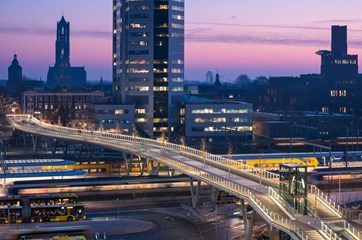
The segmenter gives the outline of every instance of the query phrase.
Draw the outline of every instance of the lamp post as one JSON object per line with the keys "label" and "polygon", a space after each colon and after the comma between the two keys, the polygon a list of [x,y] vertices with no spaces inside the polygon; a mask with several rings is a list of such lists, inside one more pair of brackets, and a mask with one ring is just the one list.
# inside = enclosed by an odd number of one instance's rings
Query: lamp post
{"label": "lamp post", "polygon": [[119,220],[120,219],[119,214],[119,203],[120,199],[118,198],[115,199],[115,200],[117,204],[117,219]]}
{"label": "lamp post", "polygon": [[10,217],[10,208],[11,204],[9,203],[7,204],[8,212],[8,224],[10,225],[11,218]]}

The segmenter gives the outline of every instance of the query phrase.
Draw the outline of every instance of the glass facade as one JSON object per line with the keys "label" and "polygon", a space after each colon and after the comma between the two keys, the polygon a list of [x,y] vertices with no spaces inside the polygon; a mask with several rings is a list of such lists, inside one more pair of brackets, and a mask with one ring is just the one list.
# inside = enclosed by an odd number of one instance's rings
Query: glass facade
{"label": "glass facade", "polygon": [[136,119],[147,119],[147,121],[136,121],[137,126],[146,134],[151,137],[158,137],[164,132],[170,135],[172,130],[178,123],[178,109],[183,99],[184,61],[184,2],[172,0],[140,0],[136,1],[122,0],[113,0],[113,95],[116,102],[123,104],[136,104],[136,109],[144,109],[145,111],[135,113]]}

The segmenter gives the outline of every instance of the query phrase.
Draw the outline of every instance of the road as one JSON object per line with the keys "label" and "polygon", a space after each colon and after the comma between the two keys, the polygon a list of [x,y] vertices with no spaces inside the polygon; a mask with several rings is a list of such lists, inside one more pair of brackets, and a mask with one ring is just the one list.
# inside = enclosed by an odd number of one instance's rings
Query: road
{"label": "road", "polygon": [[[87,209],[87,221],[77,222],[29,224],[18,224],[19,229],[26,228],[77,225],[86,225],[93,231],[92,235],[99,233],[101,240],[105,234],[107,240],[154,240],[158,239],[177,240],[198,240],[203,239],[212,240],[233,239],[243,233],[242,220],[239,216],[229,216],[226,222],[225,216],[219,216],[218,222],[202,223],[197,223],[196,219],[185,212],[180,206],[180,201],[149,201],[145,200],[141,201],[123,201],[85,202]],[[0,240],[9,239],[9,230],[13,230],[18,227],[14,224],[0,226]]]}

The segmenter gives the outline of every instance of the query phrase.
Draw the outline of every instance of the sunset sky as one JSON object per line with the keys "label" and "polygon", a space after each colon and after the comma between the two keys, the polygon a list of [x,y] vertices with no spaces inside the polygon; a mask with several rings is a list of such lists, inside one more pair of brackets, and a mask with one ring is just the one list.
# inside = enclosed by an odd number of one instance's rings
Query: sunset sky
{"label": "sunset sky", "polygon": [[[261,0],[246,1],[242,0],[185,0],[185,79],[190,80],[204,80],[207,70],[215,71],[218,69],[224,80],[233,80],[240,74],[246,74],[253,78],[260,75],[271,76],[285,76],[319,72],[319,57],[313,53],[320,49],[330,49],[330,25],[348,25],[348,33],[349,53],[362,55],[362,0],[342,1],[338,0],[310,0],[298,1],[276,0],[269,1]],[[85,66],[90,80],[97,80],[101,77],[111,80],[112,34],[112,0],[0,0],[0,79],[7,79],[7,69],[15,52],[23,68],[23,73],[29,77],[46,79],[48,66],[54,64],[56,23],[60,20],[62,12],[71,25],[71,66]]]}

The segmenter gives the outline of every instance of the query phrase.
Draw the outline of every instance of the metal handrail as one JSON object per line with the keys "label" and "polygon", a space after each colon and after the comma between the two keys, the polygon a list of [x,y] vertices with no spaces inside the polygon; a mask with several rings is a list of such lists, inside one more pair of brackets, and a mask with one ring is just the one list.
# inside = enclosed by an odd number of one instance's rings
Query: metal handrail
{"label": "metal handrail", "polygon": [[[55,135],[68,139],[73,139],[88,142],[117,147],[124,149],[126,148],[136,152],[140,151],[140,146],[145,148],[157,146],[157,148],[146,149],[142,150],[142,154],[158,161],[198,179],[216,187],[218,187],[238,197],[248,199],[251,204],[272,224],[291,234],[295,233],[302,239],[306,240],[311,239],[306,232],[301,229],[296,223],[275,213],[267,208],[257,196],[248,188],[237,183],[220,176],[209,173],[203,169],[197,168],[172,157],[160,151],[160,142],[153,140],[117,134],[107,133],[96,131],[82,130],[63,127],[56,127],[47,123],[43,123],[36,119],[28,115],[20,119],[23,120],[31,121],[45,128],[44,130],[36,129],[30,129],[22,126],[13,121],[12,125],[22,130],[39,134],[54,136]],[[168,143],[161,143],[165,149],[181,150],[193,156],[198,157],[204,152],[187,147]],[[263,177],[275,179],[276,174],[245,165],[237,162],[242,169],[255,171],[259,176],[263,174]],[[226,163],[230,165],[235,163],[235,160],[230,160],[207,153],[206,157],[211,161]],[[132,144],[126,145],[127,142],[139,143],[136,145]],[[11,121],[12,116],[8,116]],[[125,140],[126,142],[118,140]]]}
{"label": "metal handrail", "polygon": [[347,221],[345,220],[332,220],[327,222],[330,224],[340,224],[342,228],[350,234],[354,239],[358,240],[362,239],[362,232],[357,229]]}
{"label": "metal handrail", "polygon": [[342,239],[333,229],[328,223],[322,220],[321,221],[321,229],[322,231],[329,239],[334,240],[342,240]]}
{"label": "metal handrail", "polygon": [[293,216],[295,217],[298,213],[298,211],[289,204],[286,200],[279,192],[279,191],[271,187],[268,187],[268,193],[269,197],[270,197],[276,200],[281,206],[285,208],[285,210]]}

